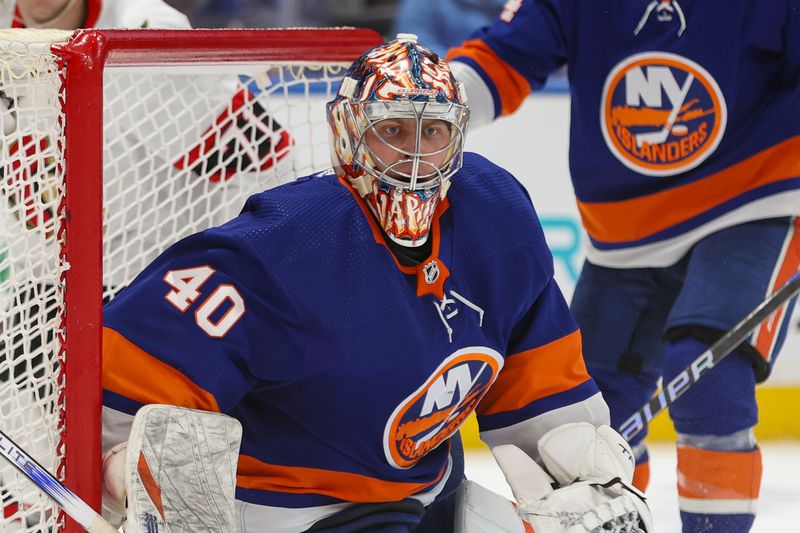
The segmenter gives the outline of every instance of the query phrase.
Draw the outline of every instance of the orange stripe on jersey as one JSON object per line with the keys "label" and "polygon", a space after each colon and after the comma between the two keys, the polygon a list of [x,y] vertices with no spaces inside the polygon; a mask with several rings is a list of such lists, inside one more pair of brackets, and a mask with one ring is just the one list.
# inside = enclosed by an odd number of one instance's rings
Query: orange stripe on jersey
{"label": "orange stripe on jersey", "polygon": [[447,55],[447,60],[457,57],[468,57],[476,62],[493,82],[500,98],[502,115],[508,115],[516,110],[531,91],[531,87],[528,81],[500,58],[495,53],[486,43],[478,39],[466,40],[461,46],[450,50]]}
{"label": "orange stripe on jersey", "polygon": [[[782,260],[778,267],[773,286],[769,288],[771,293],[778,289],[792,276],[800,270],[800,216],[794,219],[794,225],[788,239]],[[758,331],[755,342],[755,347],[765,360],[769,360],[785,314],[787,306],[783,306],[774,312],[770,318],[762,324]]]}
{"label": "orange stripe on jersey", "polygon": [[614,202],[577,202],[585,228],[594,240],[611,243],[635,241],[649,236],[697,216],[722,203],[765,185],[800,176],[800,136],[796,136],[770,148],[762,151],[726,169],[691,183],[645,196]]}
{"label": "orange stripe on jersey", "polygon": [[214,412],[220,412],[216,399],[209,393],[199,387],[181,372],[157,359],[128,340],[115,330],[103,327],[103,388],[140,403],[147,404],[167,404]]}
{"label": "orange stripe on jersey", "polygon": [[240,455],[237,476],[237,486],[241,488],[263,490],[283,493],[302,494],[321,494],[342,500],[360,503],[398,501],[423,491],[440,481],[446,470],[446,465],[432,482],[419,483],[388,481],[354,473],[305,467],[272,465],[246,455]]}
{"label": "orange stripe on jersey", "polygon": [[756,499],[759,495],[762,467],[760,450],[756,449],[749,452],[715,451],[679,445],[677,454],[678,458],[678,492],[681,497],[700,499]]}
{"label": "orange stripe on jersey", "polygon": [[480,415],[488,415],[520,409],[539,399],[571,389],[590,379],[582,355],[580,330],[542,346],[506,357],[504,365],[497,379],[478,406],[476,411]]}

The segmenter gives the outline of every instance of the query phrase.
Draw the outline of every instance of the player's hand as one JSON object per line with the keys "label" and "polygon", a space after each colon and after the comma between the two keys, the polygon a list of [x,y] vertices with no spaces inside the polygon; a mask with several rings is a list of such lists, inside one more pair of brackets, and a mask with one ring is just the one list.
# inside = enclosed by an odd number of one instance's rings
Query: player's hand
{"label": "player's hand", "polygon": [[527,454],[513,445],[498,446],[492,450],[511,487],[517,501],[517,513],[534,527],[536,533],[572,533],[598,531],[619,531],[652,532],[652,517],[643,495],[631,485],[634,464],[630,448],[621,436],[608,426],[595,427],[587,423],[574,423],[557,427],[546,434],[538,443],[540,455],[549,474]]}

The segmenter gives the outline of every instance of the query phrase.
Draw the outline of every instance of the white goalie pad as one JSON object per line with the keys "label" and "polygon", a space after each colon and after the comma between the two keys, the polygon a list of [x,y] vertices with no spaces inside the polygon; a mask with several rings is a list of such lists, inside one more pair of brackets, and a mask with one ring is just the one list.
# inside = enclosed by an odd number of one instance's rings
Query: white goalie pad
{"label": "white goalie pad", "polygon": [[162,405],[147,405],[137,412],[128,442],[126,460],[127,520],[123,529],[128,533],[175,533],[209,531],[224,533],[236,533],[234,494],[238,457],[242,431],[239,421],[222,414]]}

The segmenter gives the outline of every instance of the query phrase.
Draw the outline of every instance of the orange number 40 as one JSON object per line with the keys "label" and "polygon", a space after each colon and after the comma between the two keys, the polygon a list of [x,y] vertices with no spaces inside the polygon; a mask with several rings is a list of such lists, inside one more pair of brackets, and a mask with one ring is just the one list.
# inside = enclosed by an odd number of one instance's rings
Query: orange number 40
{"label": "orange number 40", "polygon": [[[244,299],[235,287],[229,284],[220,284],[203,302],[195,312],[195,320],[198,326],[211,337],[216,338],[224,337],[243,315],[245,311]],[[174,289],[165,295],[165,299],[180,311],[185,312],[201,295],[200,289],[216,271],[208,265],[184,269],[168,271],[162,279]],[[210,318],[225,304],[229,305],[227,311],[215,321]]]}

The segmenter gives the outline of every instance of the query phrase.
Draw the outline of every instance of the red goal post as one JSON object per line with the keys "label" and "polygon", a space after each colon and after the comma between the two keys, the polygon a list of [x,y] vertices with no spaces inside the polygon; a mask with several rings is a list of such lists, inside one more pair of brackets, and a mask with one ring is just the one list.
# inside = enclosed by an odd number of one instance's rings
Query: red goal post
{"label": "red goal post", "polygon": [[[271,30],[80,30],[73,32],[0,30],[0,418],[3,430],[95,509],[100,509],[101,412],[101,302],[129,283],[136,273],[174,240],[234,216],[250,193],[330,166],[323,103],[333,96],[344,68],[365,50],[383,41],[375,31],[352,29],[275,29]],[[1,529],[80,530],[6,463],[0,465]]]}

